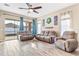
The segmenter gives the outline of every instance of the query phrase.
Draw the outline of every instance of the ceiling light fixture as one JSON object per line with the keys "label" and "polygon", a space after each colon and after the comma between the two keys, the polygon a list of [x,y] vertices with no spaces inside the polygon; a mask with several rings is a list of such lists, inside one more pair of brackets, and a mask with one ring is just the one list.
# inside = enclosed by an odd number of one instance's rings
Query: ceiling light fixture
{"label": "ceiling light fixture", "polygon": [[5,3],[4,5],[8,7],[11,6],[9,4]]}
{"label": "ceiling light fixture", "polygon": [[30,13],[34,11],[31,9],[27,11],[29,12],[27,13]]}

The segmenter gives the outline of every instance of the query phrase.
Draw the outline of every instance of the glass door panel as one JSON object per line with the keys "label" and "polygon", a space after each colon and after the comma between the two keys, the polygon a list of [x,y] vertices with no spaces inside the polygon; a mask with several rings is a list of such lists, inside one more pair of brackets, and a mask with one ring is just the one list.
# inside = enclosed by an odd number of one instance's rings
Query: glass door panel
{"label": "glass door panel", "polygon": [[7,20],[6,18],[5,23],[5,40],[12,40],[17,38],[16,33],[17,35],[16,29],[17,25],[15,24],[14,20]]}

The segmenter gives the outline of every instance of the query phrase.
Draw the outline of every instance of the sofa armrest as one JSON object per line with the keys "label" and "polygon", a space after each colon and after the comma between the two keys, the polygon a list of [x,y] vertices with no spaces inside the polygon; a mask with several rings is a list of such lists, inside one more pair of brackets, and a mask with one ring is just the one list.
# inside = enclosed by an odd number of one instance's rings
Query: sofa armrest
{"label": "sofa armrest", "polygon": [[67,39],[65,43],[66,51],[72,51],[78,47],[78,41],[74,39]]}
{"label": "sofa armrest", "polygon": [[26,34],[29,35],[33,35],[31,34]]}
{"label": "sofa armrest", "polygon": [[36,34],[39,35],[43,35],[41,34]]}
{"label": "sofa armrest", "polygon": [[65,38],[61,37],[56,37],[56,40],[67,40]]}
{"label": "sofa armrest", "polygon": [[69,43],[67,44],[74,44],[78,42],[77,40],[73,39],[68,39],[65,41]]}
{"label": "sofa armrest", "polygon": [[40,36],[44,34],[37,34],[35,35],[40,35]]}

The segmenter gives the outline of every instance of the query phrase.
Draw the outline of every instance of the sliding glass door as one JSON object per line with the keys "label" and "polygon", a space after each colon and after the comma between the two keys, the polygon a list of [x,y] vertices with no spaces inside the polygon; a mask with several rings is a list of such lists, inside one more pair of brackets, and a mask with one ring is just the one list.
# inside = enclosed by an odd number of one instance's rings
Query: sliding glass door
{"label": "sliding glass door", "polygon": [[[13,39],[17,39],[19,31],[20,23],[20,21],[10,19],[6,19],[5,22],[5,35],[6,39],[5,37],[6,40]],[[26,31],[26,22],[23,22],[24,26],[24,31]]]}
{"label": "sliding glass door", "polygon": [[11,36],[16,34],[16,30],[17,26],[13,20],[5,20],[5,35],[10,36]]}

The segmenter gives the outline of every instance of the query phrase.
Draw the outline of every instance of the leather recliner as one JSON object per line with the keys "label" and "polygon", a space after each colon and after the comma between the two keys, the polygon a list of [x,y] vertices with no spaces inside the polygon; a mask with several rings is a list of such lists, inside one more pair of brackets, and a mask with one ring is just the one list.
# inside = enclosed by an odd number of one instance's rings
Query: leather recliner
{"label": "leather recliner", "polygon": [[35,37],[33,35],[26,32],[22,32],[21,34],[20,32],[20,40],[23,41],[31,40]]}
{"label": "leather recliner", "polygon": [[63,34],[63,36],[58,38],[57,39],[56,44],[55,42],[56,47],[57,47],[68,52],[71,52],[75,50],[75,48],[76,50],[78,46],[77,35],[74,31],[65,31]]}

